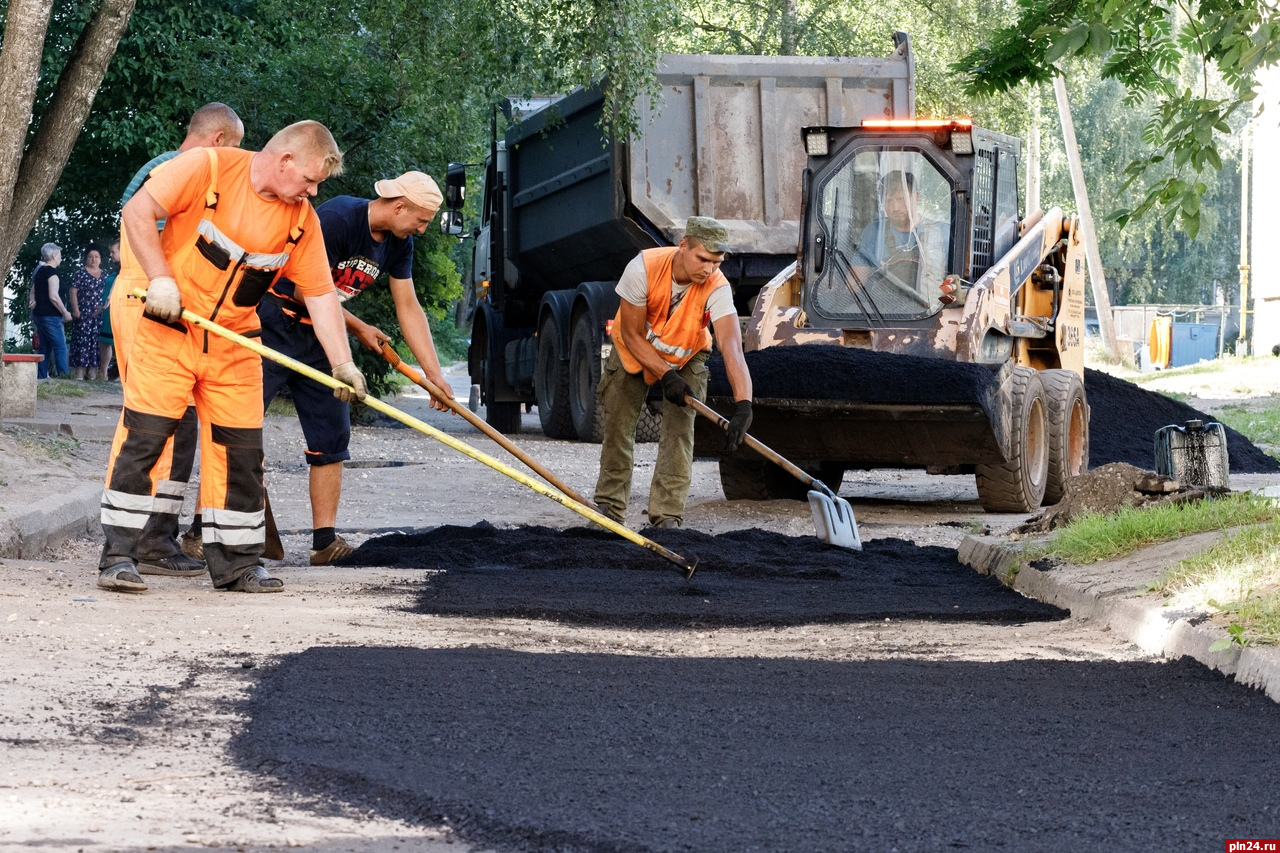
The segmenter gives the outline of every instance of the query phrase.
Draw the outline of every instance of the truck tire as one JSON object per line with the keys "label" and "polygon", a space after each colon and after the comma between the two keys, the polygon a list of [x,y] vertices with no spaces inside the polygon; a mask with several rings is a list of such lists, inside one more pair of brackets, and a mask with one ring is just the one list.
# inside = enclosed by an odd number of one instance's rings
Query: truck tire
{"label": "truck tire", "polygon": [[597,402],[596,391],[601,375],[600,343],[590,313],[584,311],[574,322],[570,339],[570,355],[567,381],[570,416],[576,435],[582,442],[601,443],[603,432],[603,412]]}
{"label": "truck tire", "polygon": [[1065,496],[1067,480],[1087,471],[1089,463],[1089,416],[1084,385],[1075,371],[1055,369],[1042,371],[1040,376],[1045,392],[1048,451],[1048,466],[1044,505],[1055,505]]}
{"label": "truck tire", "polygon": [[656,404],[651,407],[647,401],[642,409],[638,420],[635,439],[637,443],[655,442],[659,440],[662,421],[662,399],[659,394]]}
{"label": "truck tire", "polygon": [[[572,422],[577,436],[583,442],[600,443],[603,435],[603,409],[599,406],[596,391],[600,380],[602,365],[600,355],[601,345],[596,327],[589,314],[584,312],[575,321],[571,337],[569,368],[567,377],[569,404]],[[637,423],[636,441],[641,443],[657,441],[660,433],[661,411],[654,412],[646,404],[642,409]]]}
{"label": "truck tire", "polygon": [[489,402],[486,406],[485,420],[493,428],[506,435],[516,435],[522,432],[522,404],[518,402]]}
{"label": "truck tire", "polygon": [[977,465],[975,474],[980,503],[987,512],[1033,513],[1040,505],[1044,497],[1048,470],[1048,444],[1045,393],[1038,370],[1020,366],[1014,368],[1011,378],[1011,427],[1014,438],[1009,458],[1004,463]]}
{"label": "truck tire", "polygon": [[539,331],[536,367],[534,381],[536,405],[544,434],[549,438],[560,439],[576,439],[577,435],[569,405],[569,373],[567,365],[561,358],[561,346],[554,316],[548,315]]}
{"label": "truck tire", "polygon": [[[722,488],[728,500],[787,500],[806,501],[809,489],[804,483],[778,466],[753,454],[751,458],[725,457],[718,460]],[[815,470],[804,469],[811,475],[838,493],[846,469],[840,463],[823,463]]]}

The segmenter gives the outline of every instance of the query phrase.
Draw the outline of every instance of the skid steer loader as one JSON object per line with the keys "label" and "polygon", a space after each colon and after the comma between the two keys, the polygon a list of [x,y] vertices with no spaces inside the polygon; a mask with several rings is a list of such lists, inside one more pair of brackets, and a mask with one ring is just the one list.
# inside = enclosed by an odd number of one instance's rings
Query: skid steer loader
{"label": "skid steer loader", "polygon": [[[835,346],[926,358],[904,371],[884,370],[883,395],[864,394],[857,400],[797,396],[776,388],[756,396],[753,434],[828,483],[854,468],[924,468],[933,473],[974,473],[982,507],[992,512],[1029,512],[1060,499],[1067,479],[1088,467],[1088,412],[1083,381],[1083,248],[1076,219],[1055,208],[1021,217],[1017,177],[1020,143],[1012,137],[980,129],[966,119],[866,120],[858,128],[807,127],[801,132],[806,153],[799,257],[760,291],[743,337],[750,364],[753,351],[786,346]],[[728,498],[792,497],[790,483],[763,460],[743,451],[726,457],[714,434],[699,423],[694,452],[719,457],[722,483]],[[958,402],[945,384],[942,360],[982,365],[990,371],[989,394]],[[708,402],[724,413],[733,401],[713,396]]]}

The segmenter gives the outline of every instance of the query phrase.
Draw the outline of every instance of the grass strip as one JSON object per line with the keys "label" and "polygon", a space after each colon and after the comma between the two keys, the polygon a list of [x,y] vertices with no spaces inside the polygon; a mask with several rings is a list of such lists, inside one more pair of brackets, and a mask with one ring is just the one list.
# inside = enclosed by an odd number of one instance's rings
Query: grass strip
{"label": "grass strip", "polygon": [[1171,504],[1140,508],[1126,508],[1110,515],[1088,515],[1062,529],[1049,546],[1050,552],[1068,562],[1080,565],[1129,554],[1145,546],[1211,530],[1222,530],[1280,519],[1280,508],[1273,502],[1245,494],[1181,504]]}
{"label": "grass strip", "polygon": [[1268,523],[1245,528],[1221,540],[1205,552],[1182,560],[1159,580],[1154,588],[1172,599],[1171,605],[1215,609],[1229,616],[1233,624],[1232,634],[1241,643],[1275,644],[1280,641],[1280,519]]}
{"label": "grass strip", "polygon": [[1280,453],[1280,402],[1261,408],[1252,407],[1248,405],[1234,404],[1224,406],[1216,415],[1219,422],[1243,434],[1253,443],[1263,447],[1270,455],[1275,456]]}

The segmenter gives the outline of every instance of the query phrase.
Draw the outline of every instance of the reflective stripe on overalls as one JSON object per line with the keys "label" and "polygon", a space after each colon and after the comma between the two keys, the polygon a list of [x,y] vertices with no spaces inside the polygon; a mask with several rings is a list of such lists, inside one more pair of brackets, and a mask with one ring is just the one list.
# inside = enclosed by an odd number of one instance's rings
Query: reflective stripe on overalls
{"label": "reflective stripe on overalls", "polygon": [[[160,487],[157,462],[191,395],[200,421],[202,531],[205,555],[215,586],[233,583],[248,567],[260,564],[265,537],[262,483],[262,371],[258,355],[181,321],[168,323],[144,314],[135,339],[125,390],[125,406],[115,435],[102,507],[102,523],[107,542],[100,563],[103,568],[125,559],[147,559],[158,546],[162,518],[181,509],[182,496]],[[302,232],[310,206],[305,202],[283,245],[242,247],[217,225],[218,164],[214,149],[208,149],[211,173],[204,211],[194,239],[169,260],[186,308],[243,334],[257,329],[256,304],[287,261]]]}
{"label": "reflective stripe on overalls", "polygon": [[[674,313],[670,313],[672,263],[678,247],[668,247],[641,251],[647,276],[647,295],[645,337],[662,358],[675,369],[683,367],[696,353],[710,349],[712,341],[708,327],[710,320],[706,305],[707,299],[713,290],[727,283],[725,277],[717,270],[702,283],[690,286]],[[643,365],[627,350],[620,333],[614,332],[613,343],[624,368],[631,374],[640,373]],[[661,378],[644,368],[645,381],[651,385]],[[615,330],[621,325],[621,305],[614,321]]]}

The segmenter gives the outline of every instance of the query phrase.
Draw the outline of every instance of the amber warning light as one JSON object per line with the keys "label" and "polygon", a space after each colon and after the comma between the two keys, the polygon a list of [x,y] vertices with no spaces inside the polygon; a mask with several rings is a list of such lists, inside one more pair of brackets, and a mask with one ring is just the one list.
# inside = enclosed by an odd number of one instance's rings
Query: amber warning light
{"label": "amber warning light", "polygon": [[949,144],[955,154],[973,154],[972,134],[973,130],[972,120],[968,118],[931,118],[929,119],[865,119],[862,123],[863,129],[882,130],[904,130],[932,132],[939,145]]}

